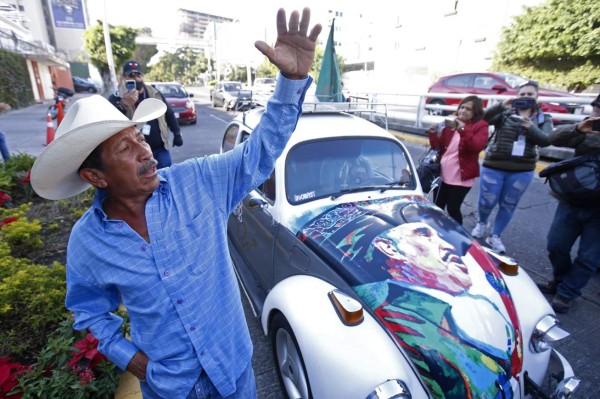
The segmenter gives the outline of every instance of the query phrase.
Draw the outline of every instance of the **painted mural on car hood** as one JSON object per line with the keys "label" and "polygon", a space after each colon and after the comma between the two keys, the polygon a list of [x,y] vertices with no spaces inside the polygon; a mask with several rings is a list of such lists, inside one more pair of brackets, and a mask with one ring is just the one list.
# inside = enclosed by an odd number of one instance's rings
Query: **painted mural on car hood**
{"label": "painted mural on car hood", "polygon": [[502,276],[481,246],[447,215],[418,195],[391,198],[345,203],[313,210],[308,214],[293,218],[289,224],[300,227],[296,229],[298,237],[329,261],[347,280],[358,295],[388,329],[410,358],[435,398],[512,398],[511,377],[517,378],[522,366],[522,340],[515,308]]}

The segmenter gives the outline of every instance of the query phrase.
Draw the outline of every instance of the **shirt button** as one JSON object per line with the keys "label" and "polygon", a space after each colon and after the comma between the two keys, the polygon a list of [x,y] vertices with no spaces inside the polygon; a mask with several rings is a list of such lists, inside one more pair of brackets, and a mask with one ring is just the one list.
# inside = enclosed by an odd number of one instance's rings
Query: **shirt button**
{"label": "shirt button", "polygon": [[190,329],[191,331],[195,331],[196,327],[194,326],[193,325]]}
{"label": "shirt button", "polygon": [[145,252],[147,248],[146,245],[143,245],[141,248],[142,251]]}
{"label": "shirt button", "polygon": [[122,228],[122,224],[124,223],[120,222],[117,224],[118,229],[119,228]]}
{"label": "shirt button", "polygon": [[204,350],[200,352],[201,357],[202,356],[205,356],[205,351]]}
{"label": "shirt button", "polygon": [[164,271],[163,274],[165,276],[169,276],[170,274],[170,272],[168,271]]}
{"label": "shirt button", "polygon": [[297,94],[301,94],[302,92],[303,91],[299,89],[297,92]]}
{"label": "shirt button", "polygon": [[183,300],[182,299],[178,299],[177,302],[177,304],[182,304],[183,302]]}

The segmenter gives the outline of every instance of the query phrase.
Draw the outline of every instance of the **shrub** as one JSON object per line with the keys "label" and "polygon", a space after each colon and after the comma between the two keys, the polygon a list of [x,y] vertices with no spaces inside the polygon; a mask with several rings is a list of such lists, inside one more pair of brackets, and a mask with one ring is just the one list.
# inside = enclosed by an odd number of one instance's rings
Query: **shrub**
{"label": "shrub", "polygon": [[30,180],[30,171],[36,158],[27,154],[17,153],[19,154],[12,154],[10,159],[0,164],[0,191],[7,193],[12,197],[15,202],[29,201],[35,195],[31,187]]}
{"label": "shrub", "polygon": [[50,337],[46,346],[39,354],[36,361],[28,372],[19,378],[19,388],[14,392],[23,392],[23,399],[45,398],[68,399],[112,399],[118,385],[122,371],[112,363],[108,361],[106,357],[98,352],[97,348],[98,342],[91,333],[72,330],[73,317],[69,316],[61,323],[59,327]]}

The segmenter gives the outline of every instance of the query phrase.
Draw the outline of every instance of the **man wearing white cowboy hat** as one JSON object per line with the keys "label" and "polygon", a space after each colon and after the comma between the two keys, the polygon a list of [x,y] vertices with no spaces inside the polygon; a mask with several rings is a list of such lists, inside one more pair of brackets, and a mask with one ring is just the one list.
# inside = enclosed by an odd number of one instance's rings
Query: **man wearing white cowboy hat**
{"label": "man wearing white cowboy hat", "polygon": [[[94,204],[73,227],[67,251],[67,307],[75,313],[75,329],[89,329],[99,341],[99,349],[121,368],[129,370],[141,380],[144,398],[255,398],[256,391],[251,361],[252,347],[240,300],[240,294],[228,253],[226,231],[228,215],[244,196],[267,178],[297,123],[305,93],[312,80],[307,74],[312,64],[316,42],[322,26],[316,24],[309,33],[310,10],[293,11],[287,23],[285,11],[280,9],[277,16],[278,39],[273,48],[260,40],[254,45],[280,69],[277,86],[260,123],[246,143],[225,154],[192,159],[159,171],[138,125],[164,114],[166,105],[157,99],[147,99],[138,106],[131,121],[99,95],[80,100],[71,107],[57,132],[57,137],[38,157],[32,170],[32,185],[38,194],[49,199],[67,198],[81,192],[92,184],[96,189]],[[121,301],[127,307],[131,325],[131,342],[120,331],[122,320],[113,313]]]}

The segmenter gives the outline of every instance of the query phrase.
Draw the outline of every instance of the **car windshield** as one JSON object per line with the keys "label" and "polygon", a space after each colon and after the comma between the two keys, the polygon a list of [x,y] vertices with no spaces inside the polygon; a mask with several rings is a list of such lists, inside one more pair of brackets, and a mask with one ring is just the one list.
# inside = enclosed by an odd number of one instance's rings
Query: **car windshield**
{"label": "car windshield", "polygon": [[528,81],[528,80],[522,77],[516,75],[508,74],[498,74],[498,78],[499,77],[503,80],[510,86],[513,88],[517,88],[523,83]]}
{"label": "car windshield", "polygon": [[179,98],[185,98],[188,96],[187,94],[181,86],[175,85],[158,85],[154,86],[166,97]]}
{"label": "car windshield", "polygon": [[225,91],[238,91],[242,89],[242,88],[241,84],[231,83],[226,83],[223,85]]}
{"label": "car windshield", "polygon": [[408,157],[401,146],[393,140],[378,138],[361,137],[357,138],[341,138],[317,140],[299,144],[291,149],[286,159],[285,174],[287,200],[293,205],[329,196],[336,197],[351,192],[366,191],[375,189],[383,191],[391,189],[414,189],[416,185],[415,177],[409,165]]}

